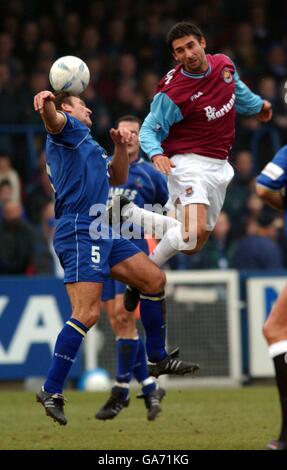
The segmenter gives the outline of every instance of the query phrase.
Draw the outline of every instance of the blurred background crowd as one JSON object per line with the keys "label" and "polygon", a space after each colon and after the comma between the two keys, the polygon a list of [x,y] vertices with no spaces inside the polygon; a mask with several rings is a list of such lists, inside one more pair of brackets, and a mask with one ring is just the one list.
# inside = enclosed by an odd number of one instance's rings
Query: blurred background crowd
{"label": "blurred background crowd", "polygon": [[273,103],[274,118],[269,124],[261,124],[253,117],[237,117],[237,137],[231,158],[236,174],[228,190],[225,206],[213,235],[204,250],[191,258],[180,254],[172,260],[169,267],[173,269],[202,269],[234,267],[240,269],[287,269],[286,236],[283,229],[283,219],[281,215],[266,208],[255,194],[255,176],[287,140],[287,105],[284,100],[287,71],[287,2],[266,0],[193,0],[86,0],[82,2],[70,0],[52,0],[45,2],[34,0],[0,0],[0,274],[62,274],[50,245],[54,229],[53,194],[46,172],[43,149],[45,133],[38,114],[33,111],[33,96],[41,90],[49,89],[48,72],[53,62],[62,55],[77,55],[86,62],[91,72],[91,82],[83,96],[94,117],[93,135],[108,151],[112,152],[108,130],[122,114],[135,114],[141,118],[145,117],[159,80],[174,64],[165,44],[166,33],[174,23],[183,19],[190,19],[200,26],[205,34],[209,53],[223,52],[234,60],[241,78],[251,89]]}

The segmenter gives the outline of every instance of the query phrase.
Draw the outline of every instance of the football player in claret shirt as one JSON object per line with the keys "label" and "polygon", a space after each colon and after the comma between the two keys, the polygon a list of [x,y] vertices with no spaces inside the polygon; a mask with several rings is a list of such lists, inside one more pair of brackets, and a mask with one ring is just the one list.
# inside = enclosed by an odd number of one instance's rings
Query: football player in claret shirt
{"label": "football player in claret shirt", "polygon": [[[228,161],[235,135],[235,112],[246,115],[257,115],[260,121],[267,122],[272,118],[271,104],[252,92],[240,79],[233,62],[224,54],[206,54],[206,41],[200,29],[192,23],[182,22],[173,26],[167,36],[168,46],[178,65],[167,73],[160,82],[155,96],[151,104],[150,112],[145,119],[140,132],[140,143],[143,150],[152,161],[156,169],[168,176],[169,207],[176,210],[178,221],[173,222],[150,257],[158,266],[162,265],[178,251],[191,255],[203,247],[214,227],[224,201],[226,189],[234,174],[233,168]],[[133,308],[137,301],[137,297],[131,288],[127,292],[126,307]],[[123,215],[132,219],[133,209],[130,204]],[[159,223],[159,217],[155,213],[155,222]]]}
{"label": "football player in claret shirt", "polygon": [[[264,325],[263,332],[269,347],[269,355],[273,359],[275,370],[277,384],[281,406],[281,429],[278,439],[274,440],[267,444],[267,448],[271,450],[287,450],[287,287],[285,287],[274,304],[270,313]],[[285,232],[287,232],[286,192],[287,188],[287,146],[283,146],[276,154],[272,160],[266,165],[257,178],[257,194],[268,205],[283,212],[284,210],[285,228]]]}

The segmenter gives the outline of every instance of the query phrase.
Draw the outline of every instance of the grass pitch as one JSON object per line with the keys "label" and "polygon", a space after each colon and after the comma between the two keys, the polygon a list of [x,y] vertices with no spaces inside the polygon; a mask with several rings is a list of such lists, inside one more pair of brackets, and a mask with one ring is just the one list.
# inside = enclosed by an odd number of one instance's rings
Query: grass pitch
{"label": "grass pitch", "polygon": [[249,387],[238,389],[213,389],[169,390],[162,404],[163,411],[155,422],[146,421],[146,411],[142,400],[137,400],[133,392],[129,408],[123,410],[115,420],[103,422],[96,420],[94,414],[107,398],[108,394],[66,391],[68,402],[65,407],[68,423],[66,427],[61,427],[46,416],[43,407],[35,401],[35,395],[29,392],[0,392],[0,418],[1,428],[0,449],[47,450],[57,449],[68,450],[125,450],[129,449],[156,450],[191,450],[262,449],[269,440],[277,437],[280,422],[278,396],[275,387]]}

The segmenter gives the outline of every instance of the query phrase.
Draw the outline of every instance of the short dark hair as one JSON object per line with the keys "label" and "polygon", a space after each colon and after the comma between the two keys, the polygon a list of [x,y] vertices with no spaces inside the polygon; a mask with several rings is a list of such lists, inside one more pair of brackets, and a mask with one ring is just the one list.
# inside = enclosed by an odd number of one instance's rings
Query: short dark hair
{"label": "short dark hair", "polygon": [[72,105],[71,98],[75,97],[78,98],[78,96],[76,95],[72,95],[67,92],[57,92],[59,93],[55,93],[56,100],[55,101],[55,106],[57,110],[61,110],[61,107],[63,103],[69,104]]}
{"label": "short dark hair", "polygon": [[139,124],[139,128],[140,127],[142,123],[141,119],[134,115],[125,115],[120,117],[116,120],[115,126],[116,125],[117,128],[119,124],[124,121],[131,122],[135,122]]}
{"label": "short dark hair", "polygon": [[175,39],[179,39],[183,37],[192,35],[194,36],[200,41],[204,36],[201,30],[195,24],[188,21],[181,21],[183,22],[176,23],[169,31],[167,35],[167,43],[170,51],[173,52],[173,48],[172,44]]}

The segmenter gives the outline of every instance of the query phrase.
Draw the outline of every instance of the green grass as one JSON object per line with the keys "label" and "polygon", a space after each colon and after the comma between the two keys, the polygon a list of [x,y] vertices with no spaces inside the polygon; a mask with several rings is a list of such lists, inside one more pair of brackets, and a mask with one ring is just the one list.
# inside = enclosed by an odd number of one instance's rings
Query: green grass
{"label": "green grass", "polygon": [[135,449],[161,450],[228,449],[262,449],[268,440],[277,437],[280,422],[278,398],[275,387],[248,387],[239,389],[217,389],[169,390],[162,404],[163,411],[155,422],[147,422],[143,401],[135,399],[134,393],[129,408],[123,410],[119,416],[113,421],[102,422],[94,419],[95,412],[106,398],[107,394],[99,393],[67,392],[66,396],[69,401],[66,405],[67,427],[61,427],[46,416],[43,407],[36,403],[34,394],[27,392],[0,392],[0,418],[1,428],[0,449],[44,449],[120,450]]}

